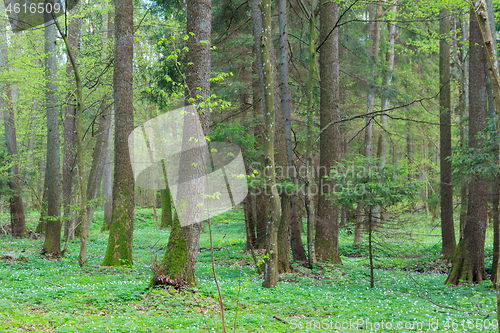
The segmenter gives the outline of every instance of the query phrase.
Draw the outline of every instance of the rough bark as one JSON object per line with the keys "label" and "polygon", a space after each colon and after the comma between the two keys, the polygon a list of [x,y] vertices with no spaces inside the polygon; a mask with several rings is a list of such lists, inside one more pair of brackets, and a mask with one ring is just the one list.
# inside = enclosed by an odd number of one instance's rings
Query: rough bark
{"label": "rough bark", "polygon": [[[464,231],[464,237],[460,240],[454,255],[452,269],[445,283],[458,284],[462,282],[482,282],[486,277],[484,265],[484,247],[487,218],[488,183],[478,175],[473,175],[469,189],[468,208],[467,220]],[[478,133],[485,128],[487,104],[486,79],[484,67],[486,60],[482,40],[481,31],[473,8],[471,8],[470,16],[469,71],[469,98],[470,102],[469,111],[470,115],[469,122],[469,147],[477,149],[481,148],[484,139],[477,137]]]}
{"label": "rough bark", "polygon": [[[288,30],[288,16],[287,1],[280,0],[278,5],[279,15],[280,47],[280,79],[281,105],[286,141],[286,153],[288,169],[287,175],[292,183],[297,184],[296,173],[294,161],[294,155],[292,147],[291,118],[291,92],[289,84],[289,76],[288,63],[289,59]],[[279,232],[279,240],[283,238],[285,241],[279,243],[279,257],[280,263],[286,260],[289,268],[290,248],[291,243],[293,248],[297,246],[302,248],[305,260],[305,254],[302,243],[300,239],[300,243],[290,241],[293,236],[291,236],[292,225],[297,225],[297,212],[296,197],[295,193],[285,193],[282,197],[282,206],[286,207],[290,206],[289,217],[284,216],[289,212],[284,210]],[[284,271],[285,266],[280,265],[280,272]]]}
{"label": "rough bark", "polygon": [[264,120],[265,124],[264,141],[264,146],[265,170],[264,175],[266,183],[266,190],[269,197],[270,207],[269,219],[267,224],[266,233],[266,256],[265,263],[263,287],[268,288],[275,288],[277,283],[278,263],[278,251],[277,244],[278,228],[281,218],[281,206],[280,197],[277,190],[276,179],[274,153],[274,145],[275,123],[273,68],[271,62],[270,49],[272,48],[271,29],[271,0],[263,0],[260,6],[261,10],[262,30],[260,40],[260,59],[263,71],[264,109]]}
{"label": "rough bark", "polygon": [[[186,67],[186,104],[190,104],[203,102],[210,95],[210,67],[211,59],[210,55],[211,25],[211,2],[207,0],[187,0],[187,33],[194,33],[187,42],[188,50],[186,61],[193,64]],[[163,274],[175,280],[180,278],[190,284],[196,284],[195,271],[201,227],[201,223],[192,224],[181,228],[178,221],[174,219],[165,255],[159,269],[160,273],[156,272],[151,284],[161,284],[159,277]],[[210,113],[208,108],[200,110],[200,120],[205,137],[209,135],[209,125]],[[188,144],[189,138],[183,138],[183,147]],[[173,253],[168,253],[170,248]]]}
{"label": "rough bark", "polygon": [[110,127],[108,141],[108,148],[106,152],[106,161],[104,166],[103,175],[103,195],[104,217],[102,231],[110,229],[112,218],[112,186],[113,182],[112,177],[112,153],[113,125],[113,121]]}
{"label": "rough bark", "polygon": [[41,251],[58,256],[61,252],[60,244],[61,234],[61,221],[60,217],[61,199],[61,182],[59,148],[60,148],[59,125],[56,94],[57,88],[55,83],[57,76],[56,41],[56,28],[47,17],[45,28],[45,76],[46,80],[45,91],[45,97],[47,117],[47,152],[46,173],[47,203],[46,227],[45,240]]}
{"label": "rough bark", "polygon": [[89,225],[92,223],[93,215],[95,208],[99,190],[101,185],[104,169],[106,162],[106,156],[109,149],[109,136],[111,125],[112,115],[110,109],[106,109],[106,105],[108,101],[105,97],[101,103],[101,115],[99,116],[98,129],[95,138],[95,144],[92,157],[92,164],[89,175],[87,186],[87,218]]}
{"label": "rough bark", "polygon": [[450,65],[450,44],[448,40],[450,32],[450,11],[447,9],[442,9],[440,13],[440,24],[439,28],[440,38],[439,64],[440,90],[440,171],[441,193],[440,197],[441,203],[441,224],[442,246],[441,254],[446,258],[452,257],[455,251],[456,246],[453,217],[453,197],[452,176],[452,166],[450,161],[452,144],[451,143],[451,114]]}
{"label": "rough bark", "polygon": [[[11,191],[9,198],[12,237],[24,237],[26,231],[23,201],[21,195],[21,189],[19,177],[19,165],[16,163],[9,168],[9,173],[11,177],[9,180],[9,187]],[[7,152],[15,162],[17,159],[17,142],[14,111],[14,103],[10,84],[1,84],[0,87],[2,87],[6,93],[6,100],[0,94],[0,108],[3,114]],[[0,67],[7,71],[8,53],[6,31],[0,26]],[[1,5],[0,10],[3,10],[3,5]]]}
{"label": "rough bark", "polygon": [[[341,146],[340,123],[328,127],[320,136],[319,188],[318,209],[316,224],[316,230],[315,249],[318,260],[323,262],[328,261],[334,264],[341,263],[339,252],[339,228],[338,224],[339,216],[339,206],[334,205],[325,197],[334,189],[335,181],[327,181],[325,178],[341,159]],[[327,1],[320,4],[320,42],[322,46],[320,50],[320,127],[323,128],[332,122],[340,119],[339,104],[339,28],[330,33],[338,18],[338,3],[331,1]]]}
{"label": "rough bark", "polygon": [[[64,231],[65,238],[68,240],[74,239],[75,220],[71,218],[70,206],[69,205],[71,199],[73,183],[76,151],[76,127],[75,123],[76,115],[76,97],[72,92],[66,93],[66,99],[64,125],[64,139],[63,162],[63,209]],[[81,20],[78,17],[70,21],[68,32],[68,41],[71,48],[75,55],[77,54]],[[66,68],[66,74],[69,79],[71,90],[74,91],[74,69],[69,61]]]}
{"label": "rough bark", "polygon": [[115,164],[113,186],[112,223],[106,253],[102,265],[110,266],[133,265],[132,251],[134,204],[134,179],[130,159],[130,154],[128,144],[128,137],[134,127],[133,102],[133,91],[132,87],[133,79],[133,0],[115,0],[115,41],[114,52],[115,56],[113,80],[114,94],[115,127],[114,156]]}

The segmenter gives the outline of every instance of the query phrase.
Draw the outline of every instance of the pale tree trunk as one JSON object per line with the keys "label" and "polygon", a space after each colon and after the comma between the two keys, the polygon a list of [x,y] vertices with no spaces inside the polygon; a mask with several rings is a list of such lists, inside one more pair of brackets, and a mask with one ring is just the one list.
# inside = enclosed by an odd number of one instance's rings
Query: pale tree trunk
{"label": "pale tree trunk", "polygon": [[319,41],[321,46],[320,53],[320,128],[330,127],[320,134],[320,156],[318,210],[316,224],[315,250],[319,261],[329,261],[334,264],[340,264],[339,245],[339,207],[327,199],[326,195],[331,194],[335,185],[335,181],[327,181],[324,176],[329,176],[329,171],[335,168],[337,162],[341,162],[341,145],[340,124],[328,125],[332,122],[340,120],[339,99],[339,28],[331,31],[338,19],[338,3],[331,1],[327,1],[320,4],[320,36]]}
{"label": "pale tree trunk", "polygon": [[[378,58],[380,38],[380,23],[378,20],[382,10],[382,5],[380,2],[376,7],[371,2],[368,7],[370,21],[368,25],[368,33],[370,41],[371,41],[370,50],[372,69],[370,76],[373,83],[369,83],[373,85],[376,77],[376,70]],[[373,157],[374,144],[373,131],[373,116],[369,116],[366,118],[365,131],[364,154],[367,157]],[[359,208],[360,213],[357,220],[355,228],[355,237],[354,244],[362,243],[363,231],[363,221],[361,212],[364,210]],[[375,97],[374,89],[370,86],[368,87],[367,106],[367,113],[370,113],[374,111]]]}
{"label": "pale tree trunk", "polygon": [[[389,48],[386,54],[387,70],[386,76],[384,78],[384,87],[388,92],[392,84],[393,73],[394,69],[394,60],[395,54],[394,49],[396,30],[395,24],[397,7],[395,4],[391,9],[393,15],[392,22],[388,24],[389,44]],[[378,156],[380,160],[379,166],[382,167],[385,165],[387,158],[387,136],[382,130],[379,135],[379,147]],[[390,107],[390,96],[383,96],[382,101],[382,110],[388,110]],[[384,115],[381,115],[380,122],[384,129],[388,129],[388,116]]]}
{"label": "pale tree trunk", "polygon": [[[71,198],[75,163],[76,143],[76,127],[75,123],[76,117],[76,97],[74,92],[66,93],[66,102],[64,124],[64,141],[63,164],[63,207],[64,233],[66,240],[74,239],[76,225],[74,219],[72,219],[69,205]],[[77,55],[81,19],[77,18],[73,18],[69,24],[68,35],[68,41],[73,53]],[[74,90],[74,69],[69,61],[66,68],[67,77],[69,79],[71,90]]]}
{"label": "pale tree trunk", "polygon": [[309,43],[309,64],[306,97],[307,95],[307,128],[306,151],[305,159],[306,161],[306,187],[305,204],[307,215],[307,230],[308,252],[308,262],[310,269],[316,262],[315,243],[314,239],[315,233],[315,207],[313,190],[312,188],[314,184],[312,160],[312,151],[314,142],[313,123],[313,116],[314,112],[313,105],[313,98],[314,76],[316,69],[315,55],[316,51],[315,16],[314,17],[315,1],[313,0],[309,20],[309,32],[310,36]]}
{"label": "pale tree trunk", "polygon": [[102,265],[109,266],[119,266],[124,265],[128,266],[133,264],[132,252],[134,205],[134,178],[130,160],[130,153],[128,145],[128,137],[134,127],[133,99],[133,0],[115,0],[115,13],[121,13],[115,16],[115,37],[114,56],[115,54],[113,81],[114,93],[115,128],[114,149],[114,160],[115,164],[114,171],[112,213],[112,221],[106,253]]}
{"label": "pale tree trunk", "polygon": [[440,85],[440,155],[441,211],[442,255],[447,258],[453,257],[456,247],[453,217],[453,205],[452,170],[451,162],[448,157],[451,157],[451,114],[450,65],[450,44],[448,40],[450,32],[450,11],[447,9],[442,9],[440,13],[440,25],[439,29],[440,37],[439,69]]}
{"label": "pale tree trunk", "polygon": [[[386,54],[387,70],[386,74],[383,79],[383,85],[386,90],[386,94],[389,94],[390,89],[392,82],[394,66],[394,58],[395,54],[394,49],[396,30],[395,24],[397,8],[395,3],[391,8],[392,16],[392,22],[388,23],[389,48]],[[388,128],[388,116],[383,113],[380,117],[380,125],[384,128],[379,132],[378,143],[378,150],[377,155],[379,159],[379,168],[383,168],[385,166],[387,158],[387,135],[385,132]],[[373,209],[372,219],[373,219],[374,226],[378,226],[383,220],[383,213],[380,206],[375,206]],[[382,98],[381,110],[387,110],[390,108],[390,95],[384,95]]]}
{"label": "pale tree trunk", "polygon": [[[370,3],[369,6],[369,17],[370,21],[368,27],[369,40],[371,41],[370,50],[372,69],[370,76],[372,81],[375,81],[379,49],[380,35],[380,23],[378,20],[382,10],[382,3],[377,4],[376,9],[374,8],[374,4]],[[373,116],[369,116],[366,118],[365,139],[365,157],[373,157],[374,142],[373,141]],[[368,87],[367,108],[367,113],[370,113],[374,111],[375,96],[372,86]]]}
{"label": "pale tree trunk", "polygon": [[56,26],[51,22],[49,22],[50,18],[46,18],[45,33],[45,77],[46,81],[45,90],[45,97],[47,117],[47,155],[45,185],[47,189],[47,207],[45,240],[41,251],[49,254],[58,255],[61,253],[60,241],[61,237],[61,181],[59,149],[60,149],[59,126],[56,92],[57,88],[55,83],[57,78],[56,41]]}
{"label": "pale tree trunk", "polygon": [[[480,175],[474,174],[470,183],[467,220],[464,231],[464,237],[460,240],[455,252],[452,269],[445,283],[457,284],[463,282],[470,282],[481,283],[486,277],[484,262],[484,247],[487,216],[488,183]],[[470,114],[469,121],[469,147],[478,149],[482,148],[484,139],[476,137],[486,126],[487,95],[486,88],[486,74],[484,69],[486,60],[481,33],[480,25],[484,23],[482,19],[478,21],[473,8],[470,10],[469,72],[469,97],[470,103],[469,110]],[[488,39],[485,38],[486,50],[488,50]],[[498,80],[495,88],[498,93]],[[492,33],[487,23],[486,27]]]}
{"label": "pale tree trunk", "polygon": [[[113,136],[113,122],[112,122],[109,133],[108,143],[108,149],[106,153],[106,161],[103,173],[103,184],[104,218],[102,230],[110,230],[112,218],[112,193],[113,175],[112,152],[113,148],[112,144]],[[112,5],[107,16],[106,48],[110,51],[106,52],[111,56],[113,52],[114,28],[114,14],[113,7]]]}

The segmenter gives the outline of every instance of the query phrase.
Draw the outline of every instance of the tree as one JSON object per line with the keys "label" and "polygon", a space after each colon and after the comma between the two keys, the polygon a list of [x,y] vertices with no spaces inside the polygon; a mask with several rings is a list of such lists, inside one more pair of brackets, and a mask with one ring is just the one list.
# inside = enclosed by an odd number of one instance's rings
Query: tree
{"label": "tree", "polygon": [[[458,284],[463,281],[481,283],[486,277],[484,262],[484,247],[487,217],[488,184],[479,173],[471,179],[469,190],[467,217],[463,235],[458,244],[452,262],[452,268],[446,280],[450,284]],[[484,140],[477,135],[485,128],[487,107],[486,98],[486,82],[485,63],[486,59],[483,47],[483,42],[480,29],[475,11],[472,7],[470,13],[469,68],[469,141],[469,148],[480,149]]]}
{"label": "tree", "polygon": [[[319,191],[315,246],[316,254],[319,261],[330,261],[334,264],[341,263],[338,246],[338,234],[339,228],[338,223],[339,207],[334,205],[326,199],[325,187],[328,193],[335,185],[333,181],[327,181],[325,177],[336,163],[340,162],[341,148],[340,123],[330,126],[320,134]],[[338,19],[338,3],[333,1],[327,1],[320,4],[320,88],[320,127],[324,128],[331,123],[340,119],[339,104],[339,29],[334,26]]]}
{"label": "tree", "polygon": [[[63,160],[63,203],[64,225],[64,235],[67,240],[73,239],[76,226],[73,219],[70,216],[70,203],[72,191],[74,174],[76,146],[76,97],[74,93],[67,93],[66,98],[64,125],[64,137]],[[72,52],[76,55],[77,53],[81,22],[80,18],[73,18],[70,22],[68,30],[68,42]],[[69,82],[72,82],[71,86],[74,90],[74,68],[69,61],[66,68],[66,72]]]}
{"label": "tree", "polygon": [[452,137],[451,132],[451,116],[450,67],[450,44],[448,40],[450,31],[450,11],[444,7],[440,13],[440,25],[439,29],[440,37],[439,65],[440,89],[440,150],[441,204],[441,215],[442,255],[447,258],[451,258],[455,251],[456,247],[453,216],[453,197],[451,156]]}
{"label": "tree", "polygon": [[[18,156],[17,142],[14,109],[14,104],[11,85],[7,83],[2,85],[5,92],[5,97],[0,92],[0,108],[3,115],[5,130],[5,139],[8,153],[15,161],[9,169],[10,176],[9,183],[11,194],[9,199],[10,205],[11,225],[12,237],[24,237],[26,231],[24,210],[19,176],[19,166],[17,162]],[[0,27],[0,68],[4,68],[7,72],[8,54],[8,50],[6,32],[3,27]],[[0,5],[0,11],[3,11],[3,5]]]}
{"label": "tree", "polygon": [[[189,35],[187,42],[188,51],[186,57],[186,80],[185,105],[196,104],[200,105],[199,112],[199,118],[204,136],[209,137],[210,115],[209,108],[203,107],[202,103],[206,102],[210,95],[210,69],[211,59],[210,52],[211,30],[211,2],[207,0],[188,0],[187,5],[187,31]],[[201,223],[195,223],[182,227],[178,219],[174,217],[166,251],[154,274],[150,286],[161,284],[196,284],[195,267],[201,230]],[[188,166],[179,177],[180,183],[189,173],[196,174],[200,173],[196,165],[206,165],[207,157],[200,162],[198,154],[182,154],[181,163]],[[190,137],[184,137],[182,143],[183,149],[189,146]],[[183,128],[183,133],[191,133],[187,128]],[[183,126],[189,126],[190,123],[185,120]],[[186,198],[190,200],[194,198]]]}
{"label": "tree", "polygon": [[56,27],[49,14],[45,14],[45,73],[46,81],[45,92],[47,119],[47,155],[45,185],[47,189],[47,214],[45,217],[46,221],[45,240],[42,248],[42,252],[56,255],[60,255],[61,223],[60,217],[61,199],[61,182],[59,148],[60,148],[59,127],[57,103],[56,93],[57,87],[55,83],[57,75],[56,40]]}
{"label": "tree", "polygon": [[266,183],[266,189],[269,196],[270,206],[269,220],[266,232],[266,254],[263,287],[268,288],[275,288],[277,283],[278,263],[278,250],[277,246],[278,228],[281,218],[281,206],[280,197],[277,190],[274,156],[275,111],[274,109],[273,68],[270,57],[271,39],[271,0],[263,0],[260,6],[261,10],[262,30],[260,41],[260,58],[263,72],[264,94],[264,118],[265,122],[264,143],[265,170],[264,174]]}
{"label": "tree", "polygon": [[133,265],[132,251],[134,206],[134,178],[130,160],[130,153],[128,143],[128,136],[132,132],[134,125],[133,100],[133,35],[134,31],[133,20],[133,0],[115,0],[115,42],[114,53],[115,57],[113,79],[115,116],[114,167],[112,215],[112,221],[106,253],[102,264],[108,266]]}

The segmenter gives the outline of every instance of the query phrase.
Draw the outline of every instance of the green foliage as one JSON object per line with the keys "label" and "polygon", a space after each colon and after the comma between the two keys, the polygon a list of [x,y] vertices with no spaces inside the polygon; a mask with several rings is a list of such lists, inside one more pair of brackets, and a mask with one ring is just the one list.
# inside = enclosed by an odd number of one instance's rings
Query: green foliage
{"label": "green foliage", "polygon": [[328,199],[340,204],[359,204],[366,205],[371,207],[392,205],[410,199],[416,193],[419,183],[409,180],[408,175],[408,167],[406,163],[402,162],[395,165],[387,165],[379,168],[380,162],[377,158],[369,158],[359,155],[351,161],[346,161],[337,164],[337,168],[331,171],[331,175],[324,178],[336,181],[335,191],[331,194],[327,194]]}
{"label": "green foliage", "polygon": [[[352,246],[352,235],[344,231],[339,234],[343,265],[317,264],[313,270],[295,265],[293,273],[281,275],[276,290],[263,289],[250,253],[246,252],[244,216],[242,210],[233,210],[214,219],[213,231],[215,251],[216,269],[221,285],[228,323],[232,327],[236,319],[236,332],[291,332],[296,325],[304,325],[300,332],[325,332],[321,329],[306,329],[306,325],[325,320],[332,323],[361,319],[373,322],[390,321],[427,322],[429,318],[440,323],[437,332],[450,332],[444,326],[447,321],[474,321],[494,318],[495,295],[488,285],[451,287],[443,285],[443,275],[438,273],[439,240],[434,237],[418,236],[412,242],[408,239],[389,239],[385,247],[391,250],[377,251],[376,289],[366,288],[369,275],[365,245],[357,248]],[[51,330],[59,332],[162,332],[172,330],[183,332],[220,331],[220,315],[217,308],[217,293],[211,270],[208,232],[202,232],[197,266],[198,288],[193,290],[146,289],[150,276],[151,253],[155,247],[161,254],[165,249],[169,232],[164,230],[155,230],[151,209],[140,209],[136,217],[139,225],[134,232],[135,268],[114,268],[98,266],[106,249],[107,233],[92,232],[89,241],[89,265],[82,269],[77,264],[78,240],[70,242],[68,250],[64,257],[56,260],[46,260],[37,253],[43,240],[22,239],[0,236],[0,254],[12,253],[15,260],[0,259],[0,332],[18,332],[29,328],[35,331]],[[412,226],[412,230],[427,234],[433,229],[424,218]],[[487,244],[491,243],[492,230],[488,227]],[[277,321],[272,315],[285,319],[288,324]],[[393,329],[379,332],[407,332]],[[342,332],[356,332],[360,331],[347,329]]]}

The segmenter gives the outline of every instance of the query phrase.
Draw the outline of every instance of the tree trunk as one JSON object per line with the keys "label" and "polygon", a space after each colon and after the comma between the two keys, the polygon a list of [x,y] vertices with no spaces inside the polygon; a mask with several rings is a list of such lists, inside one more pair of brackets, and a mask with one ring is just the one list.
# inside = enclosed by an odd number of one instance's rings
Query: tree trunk
{"label": "tree trunk", "polygon": [[[484,263],[484,247],[487,218],[487,211],[488,183],[479,175],[473,175],[470,185],[469,194],[467,220],[464,231],[464,237],[460,240],[454,255],[452,269],[445,283],[458,284],[462,281],[480,283],[486,278]],[[485,56],[480,28],[473,8],[471,8],[470,16],[469,69],[469,96],[470,104],[469,111],[470,115],[469,122],[469,147],[477,149],[481,148],[484,139],[476,137],[486,126],[486,114],[487,106],[486,97]]]}
{"label": "tree trunk", "polygon": [[166,228],[172,225],[172,215],[171,194],[169,189],[167,185],[166,189],[162,189],[161,192],[161,207],[162,211],[161,218],[161,222],[160,227],[162,228]]}
{"label": "tree trunk", "polygon": [[[286,172],[288,168],[287,147],[283,114],[281,108],[282,103],[281,98],[281,86],[276,63],[275,51],[272,45],[269,50],[273,74],[274,97],[273,102],[275,110],[275,163],[276,167],[279,171],[279,179],[276,181],[282,181],[281,178],[290,176]],[[290,271],[290,230],[291,208],[291,203],[289,194],[283,190],[280,194],[281,213],[280,222],[276,226],[278,235],[277,239],[278,273],[285,273]]]}
{"label": "tree trunk", "polygon": [[103,99],[101,102],[101,115],[99,116],[98,129],[95,136],[96,140],[93,153],[91,170],[90,171],[87,186],[87,220],[89,225],[92,223],[94,210],[96,205],[96,201],[103,177],[104,168],[106,163],[106,156],[109,150],[109,144],[110,146],[109,138],[112,116],[110,109],[106,109],[108,101],[103,95]]}
{"label": "tree trunk", "polygon": [[108,141],[108,148],[106,152],[106,161],[104,166],[103,175],[103,191],[104,219],[103,224],[102,231],[110,229],[112,218],[112,162],[111,160],[113,132],[113,121],[110,127]]}
{"label": "tree trunk", "polygon": [[[187,32],[195,34],[188,39],[187,44],[189,51],[185,60],[193,65],[186,66],[186,105],[203,102],[210,94],[210,65],[211,61],[210,52],[211,28],[211,2],[207,0],[187,0]],[[195,271],[201,227],[201,223],[195,223],[181,228],[178,220],[174,219],[170,236],[163,260],[153,278],[151,284],[162,284],[159,278],[161,273],[175,280],[180,278],[190,284],[196,284]],[[205,136],[209,136],[209,123],[210,115],[209,108],[200,110],[200,121]],[[188,145],[189,138],[183,138],[183,148]],[[190,162],[190,170],[194,168]],[[185,127],[182,132],[187,133]],[[209,43],[200,43],[207,40]]]}
{"label": "tree trunk", "polygon": [[[106,160],[103,173],[103,194],[104,218],[102,231],[110,229],[112,218],[112,187],[113,181],[112,177],[113,173],[112,155],[113,145],[112,147],[113,137],[113,120],[111,123],[108,140],[108,148],[106,152]],[[113,5],[111,5],[107,14],[107,32],[104,39],[105,45],[107,52],[104,53],[107,55],[112,56],[113,52],[114,36],[114,10]]]}
{"label": "tree trunk", "polygon": [[[289,83],[289,76],[288,63],[289,59],[288,44],[288,15],[287,2],[284,0],[279,0],[279,6],[280,53],[280,76],[281,98],[281,107],[283,116],[286,141],[288,169],[287,175],[290,177],[291,182],[297,185],[296,170],[294,160],[294,155],[292,145],[291,120],[291,93]],[[305,253],[302,242],[300,238],[300,231],[298,227],[297,201],[296,193],[282,197],[284,202],[289,201],[290,209],[290,221],[285,226],[284,222],[280,224],[282,232],[279,232],[280,236],[286,230],[288,239],[288,245],[282,242],[284,251],[280,259],[285,256],[289,261],[289,250],[284,249],[284,247],[291,244],[294,260],[306,261]]]}
{"label": "tree trunk", "polygon": [[112,223],[106,252],[102,265],[108,266],[133,265],[132,251],[134,206],[134,178],[130,160],[130,153],[128,143],[128,137],[134,127],[133,100],[133,16],[133,0],[115,0],[115,43],[114,52],[115,58],[113,80],[114,93],[115,121],[114,159],[115,163],[113,188]]}
{"label": "tree trunk", "polygon": [[277,190],[274,155],[275,114],[274,106],[273,69],[271,62],[270,50],[273,46],[271,36],[271,0],[263,0],[261,4],[261,9],[262,31],[260,39],[260,59],[262,66],[263,73],[264,103],[264,118],[265,122],[264,145],[265,170],[264,175],[266,183],[266,190],[269,197],[270,207],[269,219],[266,230],[266,256],[265,263],[263,287],[268,288],[275,288],[277,283],[278,263],[278,250],[277,245],[278,229],[281,218],[281,206],[280,197]]}
{"label": "tree trunk", "polygon": [[314,184],[312,160],[312,152],[314,140],[313,127],[313,115],[314,111],[313,106],[313,92],[314,76],[316,69],[315,55],[316,51],[315,18],[314,14],[315,8],[315,1],[313,0],[310,13],[309,22],[309,32],[310,36],[309,43],[309,64],[306,97],[307,95],[307,128],[306,151],[305,159],[306,161],[306,188],[305,203],[307,215],[307,228],[308,256],[308,264],[311,269],[316,262],[315,243],[315,209],[314,196],[312,188]]}
{"label": "tree trunk", "polygon": [[60,162],[59,152],[60,146],[57,100],[56,95],[57,88],[55,84],[57,77],[56,38],[56,26],[46,17],[45,34],[45,74],[46,82],[45,91],[47,119],[47,152],[46,173],[47,203],[46,228],[45,239],[42,249],[42,252],[58,256],[61,252],[60,242],[61,236],[61,222],[60,218],[61,198],[61,185]]}
{"label": "tree trunk", "polygon": [[[341,162],[341,145],[340,124],[331,125],[320,136],[320,156],[318,209],[316,225],[316,233],[315,248],[318,260],[323,262],[328,261],[334,264],[341,264],[338,235],[339,206],[333,205],[331,201],[327,200],[326,195],[331,193],[335,185],[335,181],[327,181],[324,177],[329,175],[329,171],[336,167],[336,162]],[[320,104],[320,127],[323,128],[332,122],[340,120],[339,101],[339,29],[337,28],[330,34],[331,30],[338,19],[338,3],[329,1],[320,4],[320,46],[320,86],[321,95]]]}
{"label": "tree trunk", "polygon": [[[64,125],[64,141],[63,164],[63,207],[64,233],[66,240],[74,239],[75,231],[75,221],[71,217],[70,207],[69,204],[71,199],[73,183],[73,171],[75,166],[76,138],[76,127],[75,123],[76,115],[76,96],[73,96],[73,93],[66,93],[66,99]],[[75,18],[70,21],[68,32],[68,41],[73,53],[77,55],[81,19]],[[66,75],[71,83],[71,90],[74,90],[74,69],[69,61],[66,68]]]}
{"label": "tree trunk", "polygon": [[[9,180],[9,187],[12,192],[9,199],[10,204],[11,228],[13,237],[24,237],[26,231],[25,222],[24,209],[21,194],[21,189],[19,177],[19,165],[15,162],[9,169],[11,177]],[[17,142],[14,111],[14,103],[11,88],[9,84],[1,85],[6,93],[6,100],[0,94],[0,107],[3,115],[5,130],[5,137],[7,152],[15,161],[17,161]],[[8,68],[8,50],[6,34],[4,27],[0,27],[0,67]],[[3,5],[1,5],[0,10],[3,10]]]}
{"label": "tree trunk", "polygon": [[452,176],[452,165],[449,159],[451,156],[451,115],[450,66],[450,45],[448,41],[450,30],[450,11],[447,9],[442,9],[440,13],[440,23],[439,32],[441,37],[440,42],[439,64],[440,80],[440,158],[441,206],[441,221],[442,249],[441,254],[446,258],[451,258],[455,252],[456,246],[453,217],[453,199]]}

